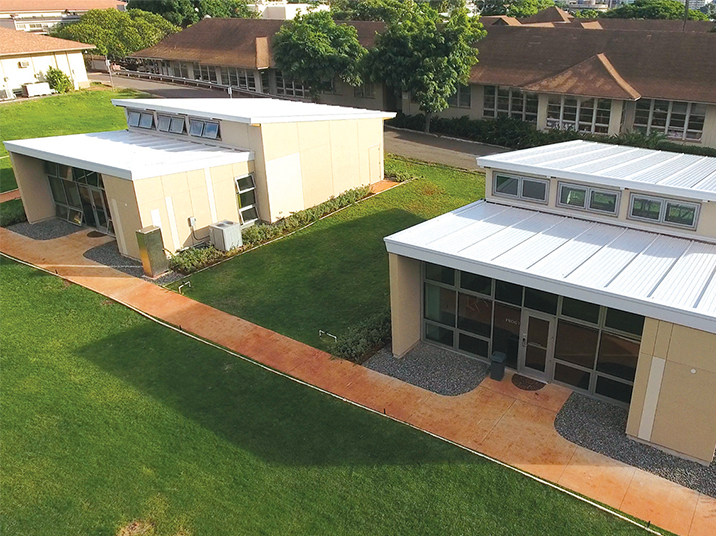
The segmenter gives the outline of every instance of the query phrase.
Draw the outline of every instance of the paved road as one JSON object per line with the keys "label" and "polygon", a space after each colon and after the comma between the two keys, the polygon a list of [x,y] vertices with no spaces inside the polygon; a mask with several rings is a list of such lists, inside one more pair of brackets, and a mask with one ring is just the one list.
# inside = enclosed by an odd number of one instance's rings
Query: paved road
{"label": "paved road", "polygon": [[385,131],[385,152],[420,160],[473,170],[477,170],[476,157],[500,153],[509,151],[509,149],[474,142],[450,139],[413,131],[397,130],[386,126]]}
{"label": "paved road", "polygon": [[[215,89],[208,89],[169,83],[116,76],[113,76],[114,86],[119,87],[128,88],[149,93],[158,97],[169,98],[228,98],[228,94],[223,91]],[[102,73],[88,73],[88,78],[92,81],[100,82],[109,85],[110,81],[109,75]]]}

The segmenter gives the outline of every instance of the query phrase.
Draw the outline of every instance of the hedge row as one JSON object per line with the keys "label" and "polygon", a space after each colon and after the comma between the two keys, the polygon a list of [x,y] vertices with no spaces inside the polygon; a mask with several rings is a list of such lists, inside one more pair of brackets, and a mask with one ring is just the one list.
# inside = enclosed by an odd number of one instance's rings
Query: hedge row
{"label": "hedge row", "polygon": [[385,309],[368,317],[356,325],[351,327],[343,337],[339,338],[332,352],[338,357],[360,364],[388,342],[391,334],[391,325],[390,308]]}
{"label": "hedge row", "polygon": [[21,199],[15,199],[0,204],[0,226],[5,227],[18,223],[23,222],[27,220],[23,204]]}
{"label": "hedge row", "polygon": [[[638,132],[629,133],[611,137],[580,133],[572,130],[560,130],[556,129],[544,131],[537,130],[534,125],[520,120],[508,118],[486,119],[478,120],[463,116],[459,118],[432,117],[430,126],[431,132],[516,149],[521,149],[577,139],[581,139],[660,150],[708,156],[716,156],[716,149],[693,145],[684,145],[669,141],[664,135],[654,133],[648,136]],[[413,115],[406,115],[399,113],[396,117],[387,121],[388,124],[397,127],[420,131],[424,130],[425,118],[423,114]]]}

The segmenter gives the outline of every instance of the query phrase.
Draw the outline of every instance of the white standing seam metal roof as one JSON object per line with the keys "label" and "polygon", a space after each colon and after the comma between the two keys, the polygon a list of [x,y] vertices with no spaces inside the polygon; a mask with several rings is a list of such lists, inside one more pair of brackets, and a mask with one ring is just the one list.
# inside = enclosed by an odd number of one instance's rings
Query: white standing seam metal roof
{"label": "white standing seam metal roof", "polygon": [[501,170],[629,189],[651,192],[655,194],[675,196],[712,201],[716,200],[716,158],[578,140],[477,158],[477,166]]}
{"label": "white standing seam metal roof", "polygon": [[156,135],[124,131],[105,132],[29,139],[4,142],[6,149],[11,152],[127,179],[134,180],[253,160],[252,151],[224,148],[206,144]]}
{"label": "white standing seam metal roof", "polygon": [[493,203],[482,200],[384,238],[388,252],[466,271],[646,316],[716,333],[716,245],[662,234]]}
{"label": "white standing seam metal roof", "polygon": [[395,117],[396,113],[331,105],[266,98],[236,98],[232,99],[216,98],[210,99],[115,99],[111,101],[114,105],[131,109],[147,110],[192,116],[207,119],[224,120],[249,124],[282,123],[335,120],[370,119],[387,119]]}

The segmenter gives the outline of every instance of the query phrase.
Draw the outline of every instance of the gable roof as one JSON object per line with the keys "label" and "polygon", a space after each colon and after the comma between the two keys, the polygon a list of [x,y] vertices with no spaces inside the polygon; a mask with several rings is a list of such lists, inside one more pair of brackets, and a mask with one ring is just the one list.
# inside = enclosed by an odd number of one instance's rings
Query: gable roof
{"label": "gable roof", "polygon": [[78,51],[97,48],[94,45],[50,37],[33,33],[5,28],[0,27],[0,56],[25,55],[65,51]]}
{"label": "gable roof", "polygon": [[574,17],[559,7],[554,6],[546,8],[531,16],[520,20],[522,24],[541,23],[548,22],[569,23]]}
{"label": "gable roof", "polygon": [[523,89],[536,92],[565,94],[589,97],[606,98],[613,98],[621,93],[620,99],[627,100],[636,100],[640,98],[640,94],[622,78],[603,53],[600,53],[556,75],[528,85]]}
{"label": "gable roof", "polygon": [[653,19],[629,19],[607,18],[600,18],[596,20],[590,20],[574,18],[569,25],[556,25],[562,27],[581,27],[589,29],[620,30],[643,31],[700,32],[708,32],[716,27],[716,22],[710,21],[701,21],[691,20],[687,21],[685,26],[683,20]]}
{"label": "gable roof", "polygon": [[[716,86],[713,82],[713,74],[716,70],[716,54],[708,54],[703,51],[716,50],[716,34],[691,32],[639,32],[624,30],[590,31],[568,28],[547,28],[494,26],[488,28],[487,37],[478,43],[480,61],[472,68],[470,82],[478,84],[511,86],[521,88],[552,78],[599,54],[604,54],[618,76],[643,97],[711,103],[716,103]],[[623,99],[624,87],[604,96],[608,98]]]}
{"label": "gable roof", "polygon": [[481,16],[479,20],[485,27],[490,26],[494,24],[497,25],[520,26],[521,24],[519,20],[514,17],[512,17],[505,15],[495,15],[493,16]]}
{"label": "gable roof", "polygon": [[0,0],[0,13],[23,13],[68,11],[72,12],[77,11],[87,11],[93,9],[106,9],[122,7],[126,6],[126,2],[122,0]]}
{"label": "gable roof", "polygon": [[[251,69],[273,67],[272,40],[286,20],[209,18],[201,21],[180,32],[169,36],[155,46],[133,53],[131,57],[197,62],[214,65]],[[376,34],[386,28],[383,22],[352,21],[346,23],[356,28],[360,44],[368,49],[374,44]]]}

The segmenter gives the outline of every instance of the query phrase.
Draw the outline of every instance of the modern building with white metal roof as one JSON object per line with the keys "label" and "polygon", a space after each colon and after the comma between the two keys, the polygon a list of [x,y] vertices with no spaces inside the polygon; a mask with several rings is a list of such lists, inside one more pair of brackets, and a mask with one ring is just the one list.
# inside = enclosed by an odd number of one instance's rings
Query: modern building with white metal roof
{"label": "modern building with white metal roof", "polygon": [[579,141],[478,158],[479,165],[486,168],[486,198],[385,238],[390,261],[393,353],[402,356],[421,340],[479,359],[503,358],[507,366],[534,379],[562,384],[586,395],[630,407],[627,435],[689,458],[711,463],[716,445],[716,298],[716,211],[713,199],[716,192],[716,159]]}
{"label": "modern building with white metal roof", "polygon": [[211,225],[228,220],[246,227],[258,221],[273,222],[323,202],[346,191],[378,182],[383,178],[383,121],[393,113],[267,99],[125,99],[112,102],[126,111],[127,130],[10,141],[6,142],[29,223],[58,217],[79,225],[86,225],[116,237],[121,254],[137,258],[141,257],[136,231],[152,226],[160,230],[162,247],[170,253],[208,241]]}

